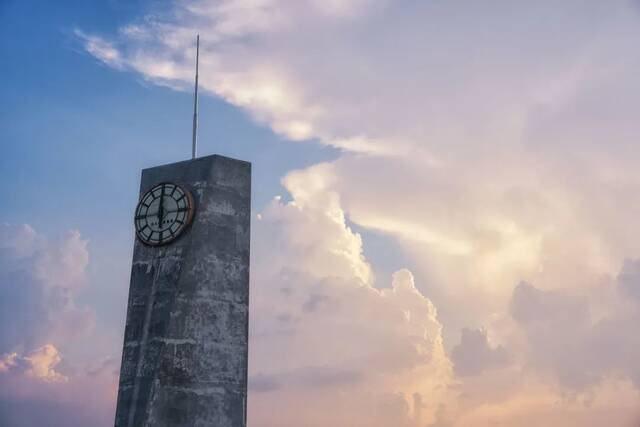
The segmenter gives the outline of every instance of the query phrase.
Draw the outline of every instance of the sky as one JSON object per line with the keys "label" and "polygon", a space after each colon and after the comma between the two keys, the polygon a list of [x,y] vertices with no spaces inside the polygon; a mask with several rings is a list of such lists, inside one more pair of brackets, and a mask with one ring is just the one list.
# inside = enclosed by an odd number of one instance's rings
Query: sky
{"label": "sky", "polygon": [[201,34],[200,154],[220,154],[253,162],[249,395],[250,427],[298,426],[437,427],[639,426],[640,418],[640,229],[635,225],[640,209],[640,123],[640,49],[640,2],[628,0],[447,2],[436,0],[231,0],[46,2],[0,0],[0,172],[0,418],[0,424],[11,426],[107,426],[113,423],[134,234],[132,221],[142,168],[189,158],[196,34]]}

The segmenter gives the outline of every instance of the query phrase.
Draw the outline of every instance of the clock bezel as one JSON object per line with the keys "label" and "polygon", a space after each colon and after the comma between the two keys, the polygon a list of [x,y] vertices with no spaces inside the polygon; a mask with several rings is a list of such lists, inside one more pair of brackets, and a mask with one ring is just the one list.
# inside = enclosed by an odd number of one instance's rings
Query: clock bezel
{"label": "clock bezel", "polygon": [[[163,246],[173,242],[177,239],[182,236],[185,231],[190,227],[195,213],[195,202],[190,190],[183,184],[177,182],[163,181],[149,186],[141,195],[134,212],[134,227],[137,239],[146,246],[153,247]],[[138,229],[135,218],[141,203],[150,192],[159,186],[166,185],[166,184],[173,185],[180,189],[185,194],[187,206],[187,214],[185,218],[185,223],[178,230],[176,234],[160,242],[147,242]]]}

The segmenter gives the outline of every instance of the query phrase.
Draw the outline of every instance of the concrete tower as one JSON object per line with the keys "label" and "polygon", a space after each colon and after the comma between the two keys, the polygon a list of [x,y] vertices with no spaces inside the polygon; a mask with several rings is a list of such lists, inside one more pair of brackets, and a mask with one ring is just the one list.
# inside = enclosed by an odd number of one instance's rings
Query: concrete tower
{"label": "concrete tower", "polygon": [[251,163],[214,155],[147,169],[142,172],[141,197],[135,216],[137,236],[134,249],[115,425],[119,427],[209,426],[216,427],[242,427],[246,425],[248,336],[250,214]]}

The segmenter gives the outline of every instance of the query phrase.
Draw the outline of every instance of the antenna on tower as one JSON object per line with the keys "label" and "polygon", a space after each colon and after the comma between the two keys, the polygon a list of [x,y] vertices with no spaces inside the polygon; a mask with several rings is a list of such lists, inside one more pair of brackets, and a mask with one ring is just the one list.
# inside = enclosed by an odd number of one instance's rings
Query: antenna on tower
{"label": "antenna on tower", "polygon": [[199,57],[199,35],[197,35],[196,44],[196,67],[195,80],[194,103],[193,125],[192,138],[192,159],[195,159],[197,156],[197,138],[198,116],[198,79]]}

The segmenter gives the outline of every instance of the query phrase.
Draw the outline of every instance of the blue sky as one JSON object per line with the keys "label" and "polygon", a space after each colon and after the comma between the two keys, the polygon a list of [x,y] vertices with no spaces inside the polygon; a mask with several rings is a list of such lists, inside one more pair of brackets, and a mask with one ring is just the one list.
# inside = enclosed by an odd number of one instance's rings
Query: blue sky
{"label": "blue sky", "polygon": [[[124,73],[105,66],[86,53],[73,31],[80,28],[109,33],[147,11],[150,3],[121,1],[89,2],[82,1],[66,2],[63,8],[51,2],[7,1],[0,6],[0,56],[12,59],[4,63],[0,85],[3,103],[0,125],[4,154],[0,160],[4,178],[0,186],[6,201],[0,205],[0,219],[11,224],[27,223],[40,232],[54,237],[76,228],[88,239],[92,257],[102,261],[89,264],[93,287],[81,298],[95,305],[101,326],[113,333],[116,343],[123,324],[133,232],[131,216],[138,196],[140,170],[147,167],[182,160],[190,156],[193,95],[154,85],[131,73]],[[256,213],[274,196],[284,193],[279,180],[287,171],[336,157],[336,150],[314,144],[291,143],[276,135],[267,127],[256,124],[246,113],[214,97],[202,95],[200,102],[199,155],[220,154],[253,162],[253,202]]]}
{"label": "blue sky", "polygon": [[627,333],[640,321],[640,229],[635,225],[640,211],[639,136],[640,9],[636,1],[442,2],[438,1],[334,0],[0,1],[0,193],[5,197],[0,204],[0,423],[19,426],[57,421],[64,427],[112,424],[134,234],[132,222],[141,169],[190,157],[194,38],[201,33],[200,155],[221,154],[253,162],[250,379],[271,386],[251,389],[248,412],[252,427],[323,426],[411,427],[509,425],[524,427],[638,425],[640,339]]}
{"label": "blue sky", "polygon": [[[2,190],[10,196],[1,213],[10,221],[27,221],[46,231],[88,225],[96,218],[110,217],[108,223],[129,217],[121,208],[123,203],[134,204],[140,169],[151,165],[172,162],[189,156],[193,94],[177,92],[150,84],[138,76],[114,71],[88,56],[73,33],[74,29],[89,28],[94,31],[111,32],[146,11],[145,2],[109,2],[68,2],[63,9],[46,3],[37,5],[27,2],[4,2],[2,8],[2,54],[11,60],[5,64],[1,86],[5,108],[2,116],[3,140],[8,151],[2,159],[3,169],[9,173]],[[335,157],[331,150],[308,144],[288,145],[265,127],[256,125],[246,114],[213,97],[202,97],[201,102],[200,155],[216,153],[250,160],[255,163],[255,203],[258,208],[279,191],[279,178],[288,170]],[[30,18],[30,25],[25,25],[25,16]]]}

